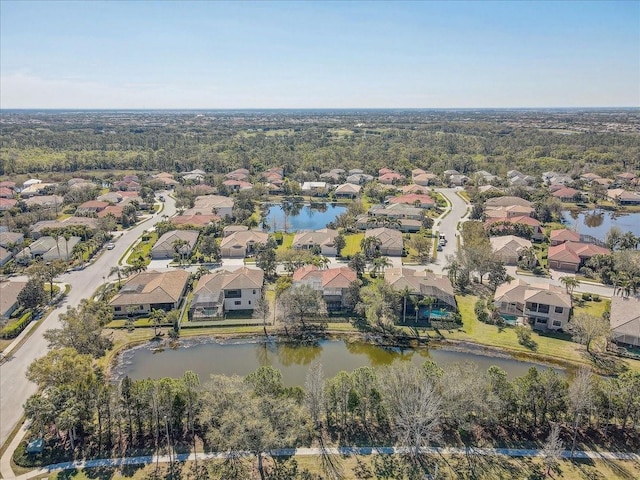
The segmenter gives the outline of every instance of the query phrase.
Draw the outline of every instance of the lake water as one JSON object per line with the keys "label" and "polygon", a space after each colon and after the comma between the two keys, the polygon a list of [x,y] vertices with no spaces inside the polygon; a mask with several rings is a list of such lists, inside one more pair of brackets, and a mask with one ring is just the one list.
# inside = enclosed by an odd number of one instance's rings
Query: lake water
{"label": "lake water", "polygon": [[150,345],[140,346],[123,352],[112,374],[116,380],[127,375],[135,380],[148,378],[181,377],[186,370],[193,370],[204,382],[212,374],[239,375],[244,376],[264,365],[270,365],[282,371],[284,384],[289,385],[304,385],[306,372],[313,361],[321,361],[326,378],[332,377],[342,370],[351,371],[359,367],[367,366],[380,367],[400,361],[410,361],[419,365],[429,358],[445,369],[447,364],[469,361],[476,364],[480,371],[486,371],[490,366],[495,365],[505,370],[511,378],[524,375],[531,366],[545,367],[511,358],[493,357],[474,353],[425,348],[400,350],[396,348],[386,348],[363,342],[350,343],[342,340],[325,340],[314,346],[297,346],[260,340],[217,341],[209,338],[182,340],[183,346],[173,349],[168,348],[160,351],[153,351]]}
{"label": "lake water", "polygon": [[269,212],[266,218],[266,223],[269,227],[271,232],[285,230],[285,222],[287,232],[294,232],[304,230],[316,230],[326,228],[327,223],[334,221],[337,216],[346,211],[346,206],[328,203],[312,204],[289,204],[286,215],[282,205],[277,204],[269,206]]}
{"label": "lake water", "polygon": [[640,236],[640,213],[620,214],[606,210],[584,211],[577,213],[573,213],[567,210],[563,212],[563,218],[566,225],[576,229],[577,233],[590,235],[604,241],[605,236],[612,226],[618,226],[623,232],[630,231],[635,235]]}

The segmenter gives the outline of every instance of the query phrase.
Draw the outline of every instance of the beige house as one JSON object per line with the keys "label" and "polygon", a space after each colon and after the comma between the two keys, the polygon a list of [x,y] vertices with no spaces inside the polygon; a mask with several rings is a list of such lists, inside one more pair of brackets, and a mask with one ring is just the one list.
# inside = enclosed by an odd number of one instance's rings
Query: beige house
{"label": "beige house", "polygon": [[192,320],[200,320],[223,317],[225,311],[253,310],[261,297],[264,277],[264,272],[258,268],[241,267],[234,270],[219,270],[201,277],[194,291],[194,296],[189,311],[189,315]]}
{"label": "beige house", "polygon": [[504,316],[514,316],[526,319],[532,327],[538,329],[559,330],[565,328],[569,320],[572,306],[571,297],[564,288],[547,284],[530,284],[518,279],[498,286],[494,296],[494,303],[499,313]]}
{"label": "beige house", "polygon": [[147,315],[154,309],[160,309],[166,311],[179,308],[186,292],[190,276],[189,272],[182,270],[174,270],[163,272],[149,270],[135,274],[129,278],[119,292],[109,303],[113,308],[115,316],[124,316]]}
{"label": "beige house", "polygon": [[486,207],[507,207],[516,205],[529,207],[533,207],[532,203],[526,200],[519,197],[511,196],[502,196],[488,199],[485,204]]}
{"label": "beige house", "polygon": [[205,195],[196,197],[193,208],[185,210],[184,215],[192,215],[199,214],[208,215],[213,214],[218,215],[221,219],[227,216],[231,217],[233,213],[234,200],[232,198],[216,195]]}
{"label": "beige house", "polygon": [[[198,239],[199,231],[193,230],[173,230],[166,233],[160,237],[151,250],[152,259],[171,259],[178,253],[184,257],[188,257],[194,249]],[[176,242],[187,242],[181,246],[177,252],[175,248]]]}
{"label": "beige house", "polygon": [[356,281],[357,277],[356,272],[348,267],[340,267],[320,270],[317,266],[307,265],[296,270],[293,274],[293,286],[307,285],[311,287],[315,290],[321,292],[325,301],[329,311],[335,311],[342,310],[346,308],[352,308],[352,305],[348,305],[348,300],[346,294],[352,282]]}
{"label": "beige house", "polygon": [[[437,311],[438,319],[445,312],[457,312],[457,305],[454,290],[450,280],[447,276],[435,274],[431,272],[421,271],[404,267],[402,268],[387,268],[384,274],[385,282],[398,292],[408,291],[410,293],[407,299],[407,311],[404,310],[404,301],[402,307],[402,313],[407,319],[430,320],[435,317]],[[428,297],[434,300],[428,306],[423,300]]]}
{"label": "beige house", "polygon": [[[22,282],[2,280],[0,283],[0,319],[4,318],[8,319],[18,306],[17,298],[19,294],[26,285],[27,282]],[[0,326],[2,323],[0,320]]]}
{"label": "beige house", "polygon": [[381,241],[379,249],[381,255],[392,256],[401,256],[403,252],[403,242],[402,233],[397,230],[395,230],[383,227],[367,230],[365,233],[365,238],[374,237]]}
{"label": "beige house", "polygon": [[268,239],[268,234],[264,232],[255,230],[247,230],[245,231],[237,231],[223,238],[220,245],[221,255],[224,258],[243,258],[253,253],[256,245],[262,243],[266,243]]}
{"label": "beige house", "polygon": [[359,195],[361,190],[361,186],[349,183],[345,183],[340,185],[335,189],[333,193],[334,197],[339,198],[354,198]]}
{"label": "beige house", "polygon": [[505,236],[501,236],[491,237],[490,240],[491,245],[495,253],[508,265],[516,265],[520,259],[523,251],[532,247],[531,241],[512,235],[507,235]]}
{"label": "beige house", "polygon": [[640,347],[640,298],[631,296],[630,297],[616,296],[614,295],[611,300],[610,317],[610,321],[613,341],[619,344],[636,347]]}
{"label": "beige house", "polygon": [[325,256],[337,256],[337,250],[335,244],[335,240],[339,231],[326,228],[314,231],[302,231],[295,234],[292,244],[292,248],[298,250],[312,250],[319,249],[321,254]]}

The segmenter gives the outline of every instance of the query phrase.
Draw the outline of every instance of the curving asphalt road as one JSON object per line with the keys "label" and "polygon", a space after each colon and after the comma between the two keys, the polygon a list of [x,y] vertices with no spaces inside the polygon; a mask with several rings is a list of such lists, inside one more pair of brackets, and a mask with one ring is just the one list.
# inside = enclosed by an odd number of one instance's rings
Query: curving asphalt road
{"label": "curving asphalt road", "polygon": [[58,280],[70,285],[71,289],[63,303],[46,318],[42,322],[21,347],[8,355],[7,361],[0,365],[0,445],[4,444],[23,415],[23,404],[36,390],[36,385],[28,381],[25,376],[28,366],[36,359],[45,355],[49,345],[42,335],[45,331],[59,326],[59,314],[65,312],[67,305],[76,306],[83,298],[89,298],[104,281],[103,277],[107,276],[111,267],[115,266],[131,244],[137,240],[145,230],[163,219],[163,215],[172,216],[176,213],[175,202],[169,195],[165,194],[166,201],[162,212],[154,215],[132,229],[125,231],[115,243],[115,248],[111,250],[104,250],[94,262],[83,270],[75,271],[61,275]]}

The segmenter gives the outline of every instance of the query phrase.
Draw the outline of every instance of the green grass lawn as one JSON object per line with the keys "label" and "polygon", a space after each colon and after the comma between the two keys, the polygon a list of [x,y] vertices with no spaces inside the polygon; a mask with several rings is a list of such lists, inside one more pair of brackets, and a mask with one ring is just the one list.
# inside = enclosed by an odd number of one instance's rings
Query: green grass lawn
{"label": "green grass lawn", "polygon": [[150,253],[152,248],[158,239],[158,235],[157,232],[153,232],[147,235],[150,237],[145,241],[141,241],[131,252],[129,256],[126,261],[129,263],[140,256],[146,260],[144,261],[148,264],[150,261]]}
{"label": "green grass lawn", "polygon": [[349,255],[352,256],[361,251],[361,247],[360,246],[361,242],[364,238],[365,233],[357,233],[355,234],[345,235],[345,242],[346,242],[345,246],[342,250],[341,255],[345,256]]}
{"label": "green grass lawn", "polygon": [[610,308],[611,301],[607,299],[602,299],[599,301],[581,301],[581,295],[573,295],[577,300],[574,304],[574,316],[580,313],[584,313],[595,316],[600,317]]}
{"label": "green grass lawn", "polygon": [[282,236],[282,244],[277,247],[276,252],[276,253],[291,249],[295,233],[284,233],[283,231]]}
{"label": "green grass lawn", "polygon": [[[542,334],[535,331],[531,331],[531,338],[537,345],[536,350],[531,350],[518,343],[518,339],[514,327],[501,328],[497,326],[482,323],[477,320],[474,310],[474,306],[479,297],[468,295],[456,295],[459,310],[462,317],[463,326],[457,330],[441,331],[445,338],[476,343],[496,347],[505,348],[517,352],[538,354],[550,360],[567,361],[586,364],[587,360],[584,354],[585,348],[567,339],[566,335],[549,333]],[[606,301],[600,302],[588,302],[587,308],[592,312],[597,310],[606,308]],[[627,359],[622,360],[632,370],[640,370],[640,361]]]}

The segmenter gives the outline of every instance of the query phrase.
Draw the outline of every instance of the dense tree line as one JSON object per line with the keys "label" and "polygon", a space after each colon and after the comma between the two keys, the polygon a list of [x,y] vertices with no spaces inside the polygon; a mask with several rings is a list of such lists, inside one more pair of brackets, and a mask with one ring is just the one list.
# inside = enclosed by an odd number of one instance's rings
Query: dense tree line
{"label": "dense tree line", "polygon": [[[483,168],[499,175],[515,167],[526,173],[538,174],[546,170],[574,173],[589,168],[604,176],[620,171],[640,169],[640,144],[637,134],[586,132],[563,136],[548,130],[527,125],[526,115],[514,113],[510,117],[470,116],[426,113],[398,114],[332,115],[231,116],[173,114],[150,114],[120,118],[98,113],[92,114],[41,115],[24,113],[6,116],[0,136],[0,175],[42,172],[67,172],[116,169],[186,171],[196,168],[221,173],[242,167],[258,172],[273,166],[283,166],[288,175],[303,171],[316,173],[331,168],[362,168],[372,173],[383,167],[392,167],[404,173],[418,167],[440,172],[452,168],[465,174]],[[595,114],[581,116],[576,112],[575,122],[591,122]],[[371,127],[356,127],[359,121]]]}
{"label": "dense tree line", "polygon": [[[46,333],[54,349],[31,365],[27,375],[40,389],[24,404],[34,432],[45,436],[53,448],[63,448],[69,457],[110,455],[123,457],[143,448],[161,452],[190,449],[199,444],[207,451],[250,452],[262,478],[276,478],[271,461],[267,460],[271,449],[316,446],[324,453],[327,445],[399,445],[409,448],[408,462],[417,471],[429,471],[429,464],[420,447],[445,444],[470,445],[485,443],[496,445],[532,441],[542,445],[554,423],[560,426],[559,436],[572,450],[586,441],[605,446],[624,444],[637,451],[640,425],[640,374],[628,371],[614,378],[597,377],[584,367],[569,378],[556,370],[532,368],[524,375],[510,380],[506,372],[494,366],[483,372],[471,363],[449,365],[444,370],[429,360],[420,366],[403,360],[384,368],[364,367],[325,378],[320,364],[310,366],[304,386],[287,387],[279,370],[266,366],[243,378],[217,375],[202,381],[190,371],[181,378],[109,381],[93,359],[104,354],[105,345],[97,339],[101,318],[109,316],[104,303],[87,301],[64,314],[61,328]],[[195,464],[197,478],[249,478],[252,462],[245,456],[231,455],[221,471],[201,462]],[[327,478],[340,478],[341,464],[325,453],[319,458]]]}

